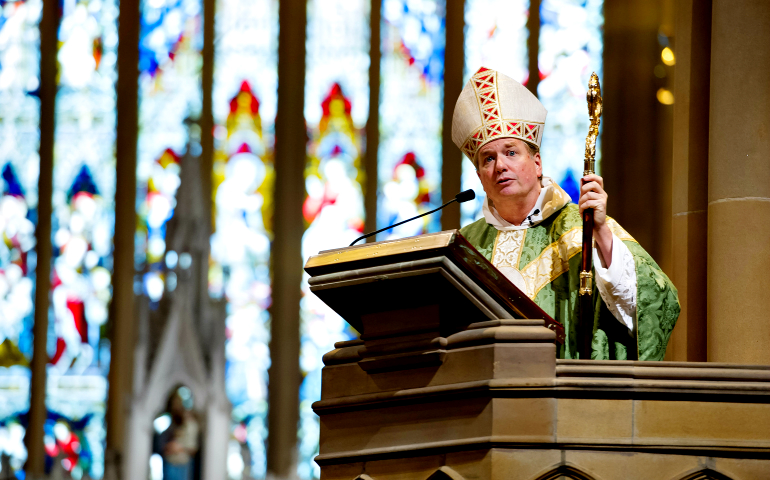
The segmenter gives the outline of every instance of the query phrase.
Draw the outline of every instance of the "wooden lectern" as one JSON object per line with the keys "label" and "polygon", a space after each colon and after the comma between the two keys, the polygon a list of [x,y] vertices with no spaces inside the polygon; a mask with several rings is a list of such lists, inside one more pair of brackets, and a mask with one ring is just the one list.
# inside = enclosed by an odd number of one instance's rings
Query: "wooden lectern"
{"label": "wooden lectern", "polygon": [[434,329],[445,336],[463,330],[470,324],[483,321],[503,319],[543,319],[546,327],[556,332],[556,342],[564,343],[564,330],[562,325],[554,320],[514,285],[484,257],[456,230],[319,252],[308,260],[305,269],[310,276],[310,290],[360,332],[362,341],[401,332]]}
{"label": "wooden lectern", "polygon": [[770,478],[768,429],[770,418],[770,367],[660,362],[556,360],[557,343],[564,340],[564,330],[515,287],[455,230],[441,233],[322,252],[307,261],[311,290],[360,332],[360,339],[336,343],[334,350],[324,355],[321,400],[312,405],[320,420],[320,451],[315,461],[321,466],[321,480],[531,480],[625,478],[637,480],[720,478],[709,469],[746,472],[733,478]]}
{"label": "wooden lectern", "polygon": [[[394,458],[417,446],[386,442],[376,448],[358,448],[371,442],[347,444],[353,438],[346,432],[346,423],[360,426],[358,398],[345,407],[344,397],[391,395],[392,389],[439,386],[442,382],[455,381],[461,373],[444,368],[449,350],[464,347],[481,346],[510,341],[527,343],[529,348],[504,351],[499,348],[482,348],[500,363],[499,373],[520,367],[516,376],[544,376],[554,367],[556,342],[564,343],[564,329],[507,279],[455,230],[438,233],[320,252],[308,260],[305,269],[310,275],[310,290],[360,332],[360,339],[336,344],[336,349],[324,356],[325,365],[322,383],[322,400],[313,406],[321,417],[321,450],[317,461],[323,466],[381,455]],[[466,371],[480,366],[477,350],[468,359],[452,362]],[[460,409],[465,392],[453,396],[454,406]],[[441,370],[450,376],[436,375]],[[477,378],[489,378],[486,372]],[[333,446],[340,442],[348,446]]]}

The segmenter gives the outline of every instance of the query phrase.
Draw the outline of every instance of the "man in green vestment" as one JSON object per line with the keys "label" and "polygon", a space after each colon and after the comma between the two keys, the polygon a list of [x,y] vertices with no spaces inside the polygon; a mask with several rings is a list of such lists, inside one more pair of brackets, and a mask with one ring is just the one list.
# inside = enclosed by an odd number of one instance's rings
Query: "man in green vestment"
{"label": "man in green vestment", "polygon": [[565,328],[566,342],[559,350],[559,358],[578,358],[577,348],[579,275],[582,245],[582,210],[594,208],[594,276],[593,297],[595,301],[592,349],[592,359],[620,359],[663,360],[669,337],[680,312],[676,288],[644,249],[615,221],[606,215],[607,197],[600,175],[588,175],[583,178],[579,205],[571,204],[569,195],[549,178],[543,176],[543,166],[539,151],[547,112],[537,98],[516,81],[498,72],[482,67],[465,86],[455,106],[452,131],[453,141],[473,163],[486,194],[483,218],[461,229],[461,233],[511,281]]}

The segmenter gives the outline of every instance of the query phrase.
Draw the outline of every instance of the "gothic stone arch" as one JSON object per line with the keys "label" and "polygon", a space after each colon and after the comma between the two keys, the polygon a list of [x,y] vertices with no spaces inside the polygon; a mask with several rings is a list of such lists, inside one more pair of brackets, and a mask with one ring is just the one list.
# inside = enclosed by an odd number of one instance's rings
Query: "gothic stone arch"
{"label": "gothic stone arch", "polygon": [[428,478],[427,480],[465,480],[464,477],[451,468],[446,466],[442,466],[432,474]]}
{"label": "gothic stone arch", "polygon": [[565,479],[576,480],[598,480],[591,475],[572,465],[560,465],[537,477],[536,480],[561,480]]}
{"label": "gothic stone arch", "polygon": [[681,478],[680,480],[731,480],[730,477],[709,468],[704,468],[688,474]]}

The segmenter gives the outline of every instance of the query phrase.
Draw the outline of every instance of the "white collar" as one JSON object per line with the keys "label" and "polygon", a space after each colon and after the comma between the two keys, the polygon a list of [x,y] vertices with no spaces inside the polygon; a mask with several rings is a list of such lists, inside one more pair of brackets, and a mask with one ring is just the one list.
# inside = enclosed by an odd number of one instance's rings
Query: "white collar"
{"label": "white collar", "polygon": [[484,199],[483,208],[484,217],[487,223],[498,230],[503,231],[523,230],[537,225],[571,201],[571,197],[557,184],[550,177],[542,177],[541,182],[542,187],[538,198],[535,205],[524,220],[521,225],[515,225],[507,221],[501,217],[495,207],[489,204],[488,196]]}

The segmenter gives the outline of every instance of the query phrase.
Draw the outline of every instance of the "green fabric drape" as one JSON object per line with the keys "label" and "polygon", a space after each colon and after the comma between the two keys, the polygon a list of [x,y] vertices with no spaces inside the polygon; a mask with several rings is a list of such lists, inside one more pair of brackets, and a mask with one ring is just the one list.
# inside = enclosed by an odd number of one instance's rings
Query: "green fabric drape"
{"label": "green fabric drape", "polygon": [[[565,327],[566,342],[559,350],[559,358],[578,358],[577,340],[579,300],[578,296],[582,238],[582,222],[577,204],[569,204],[537,225],[526,230],[518,267],[527,280],[528,293],[542,309]],[[677,290],[666,275],[644,249],[613,220],[608,218],[608,224],[615,235],[623,241],[634,257],[637,279],[637,305],[634,331],[630,330],[614,317],[602,300],[594,281],[593,294],[595,305],[592,350],[592,358],[600,360],[617,359],[662,360],[665,354],[666,346],[680,311]],[[499,232],[482,218],[459,231],[483,255],[491,262]]]}

